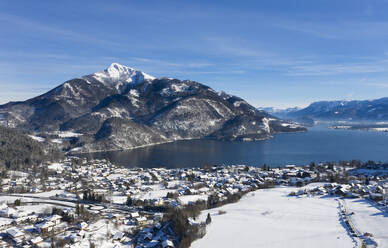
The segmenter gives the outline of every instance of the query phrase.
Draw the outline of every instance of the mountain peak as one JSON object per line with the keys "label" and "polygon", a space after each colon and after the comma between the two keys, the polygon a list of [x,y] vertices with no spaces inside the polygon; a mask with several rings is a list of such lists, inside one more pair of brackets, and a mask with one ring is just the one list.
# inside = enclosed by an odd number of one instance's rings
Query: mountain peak
{"label": "mountain peak", "polygon": [[114,62],[105,70],[108,72],[113,73],[111,74],[117,73],[121,73],[133,71],[137,71],[136,70],[130,67],[119,64],[119,63]]}
{"label": "mountain peak", "polygon": [[129,84],[137,84],[142,82],[145,80],[152,80],[156,78],[143,72],[139,70],[134,69],[130,67],[122,65],[118,63],[114,62],[107,68],[105,70],[99,71],[93,74],[82,77],[86,80],[91,77],[107,86],[112,86],[116,88],[120,92]]}
{"label": "mountain peak", "polygon": [[[122,65],[116,62],[113,62],[108,68],[103,71],[108,76],[112,78],[116,78],[120,80],[120,79],[134,76],[135,75],[139,75],[143,76],[144,79],[148,79],[152,80],[155,79],[154,77],[147,74],[143,72],[127,66]],[[100,73],[102,72],[98,72],[96,73]]]}

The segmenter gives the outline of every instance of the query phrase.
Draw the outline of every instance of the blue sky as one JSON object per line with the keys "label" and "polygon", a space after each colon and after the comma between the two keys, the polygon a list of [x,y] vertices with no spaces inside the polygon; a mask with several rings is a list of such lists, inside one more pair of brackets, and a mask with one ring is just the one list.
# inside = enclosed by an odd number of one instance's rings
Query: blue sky
{"label": "blue sky", "polygon": [[381,0],[323,1],[317,0],[295,1],[291,0],[277,1],[172,1],[166,0],[128,1],[14,1],[0,1],[0,103],[26,99],[43,93],[69,79],[102,70],[114,62],[136,68],[157,77],[164,76],[195,80],[208,85],[217,90],[222,90],[243,97],[255,106],[273,106],[277,107],[306,106],[312,101],[342,99],[369,99],[388,96],[388,1]]}

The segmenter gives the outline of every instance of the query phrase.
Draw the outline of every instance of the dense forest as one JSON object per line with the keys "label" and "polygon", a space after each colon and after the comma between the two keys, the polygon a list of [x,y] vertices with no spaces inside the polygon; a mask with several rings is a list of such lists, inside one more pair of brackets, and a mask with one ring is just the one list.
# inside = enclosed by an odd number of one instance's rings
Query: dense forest
{"label": "dense forest", "polygon": [[6,169],[23,170],[23,169],[31,166],[36,165],[48,160],[55,160],[60,159],[62,155],[60,151],[54,148],[50,148],[46,147],[41,143],[32,139],[27,135],[20,132],[18,130],[0,126],[0,169]]}

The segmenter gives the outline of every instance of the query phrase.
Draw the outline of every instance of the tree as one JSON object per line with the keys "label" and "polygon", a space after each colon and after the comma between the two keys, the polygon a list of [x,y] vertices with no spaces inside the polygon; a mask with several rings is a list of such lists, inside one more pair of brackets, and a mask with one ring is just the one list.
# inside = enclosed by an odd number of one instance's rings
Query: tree
{"label": "tree", "polygon": [[16,206],[20,206],[21,204],[21,200],[20,199],[16,199],[14,202],[15,207]]}
{"label": "tree", "polygon": [[313,162],[312,161],[309,165],[309,169],[312,170],[315,168],[315,163]]}
{"label": "tree", "polygon": [[[25,134],[15,129],[4,127],[0,125],[0,165],[1,169],[6,169],[23,170],[23,171],[27,168],[31,168],[35,165],[39,165],[44,161],[54,160],[60,158],[57,155],[53,156],[53,148],[46,152],[44,145],[34,140]],[[62,154],[58,151],[60,156]]]}
{"label": "tree", "polygon": [[83,192],[83,199],[84,201],[89,200],[88,193],[86,190]]}
{"label": "tree", "polygon": [[80,209],[80,213],[83,214],[84,214],[85,211],[84,204],[81,204]]}
{"label": "tree", "polygon": [[321,180],[321,175],[319,171],[317,174],[316,180],[319,181]]}
{"label": "tree", "polygon": [[210,224],[212,220],[209,212],[206,219],[206,224]]}
{"label": "tree", "polygon": [[80,214],[80,207],[78,202],[76,205],[76,213],[78,217]]}
{"label": "tree", "polygon": [[218,204],[219,200],[218,196],[214,194],[213,194],[209,196],[208,195],[208,200],[207,202],[208,208],[212,208],[216,206]]}
{"label": "tree", "polygon": [[129,196],[127,196],[126,206],[127,205],[128,206],[132,206],[133,204],[133,199]]}

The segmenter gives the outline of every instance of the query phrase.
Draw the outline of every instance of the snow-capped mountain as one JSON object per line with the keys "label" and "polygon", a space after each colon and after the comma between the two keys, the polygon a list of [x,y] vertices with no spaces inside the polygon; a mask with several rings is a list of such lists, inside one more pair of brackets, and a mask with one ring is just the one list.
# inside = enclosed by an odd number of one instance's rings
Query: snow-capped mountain
{"label": "snow-capped mountain", "polygon": [[315,102],[311,104],[305,108],[288,114],[287,117],[297,118],[304,117],[311,118],[315,120],[330,121],[388,121],[388,98],[382,98],[374,100],[354,101],[325,101]]}
{"label": "snow-capped mountain", "polygon": [[81,77],[92,84],[95,80],[102,83],[108,87],[112,87],[116,88],[118,92],[122,92],[130,84],[132,85],[140,83],[146,80],[151,80],[155,79],[154,77],[149,75],[145,73],[126,66],[121,65],[117,63],[112,63],[107,69],[100,71],[90,75],[85,76]]}
{"label": "snow-capped mountain", "polygon": [[268,113],[280,118],[284,118],[288,116],[291,113],[301,110],[302,109],[298,107],[294,107],[282,109],[271,107],[261,107],[257,109],[259,109],[268,112]]}
{"label": "snow-capped mountain", "polygon": [[175,140],[199,138],[210,138],[232,140],[251,140],[268,138],[277,132],[303,131],[303,127],[277,119],[264,111],[258,110],[242,99],[225,93],[218,93],[209,87],[193,81],[167,78],[156,78],[137,70],[114,63],[106,69],[86,76],[67,81],[54,89],[42,95],[23,102],[13,102],[0,106],[0,115],[9,125],[17,128],[43,132],[69,131],[83,134],[71,142],[71,147],[79,147],[85,151],[89,151],[130,148]]}

